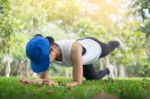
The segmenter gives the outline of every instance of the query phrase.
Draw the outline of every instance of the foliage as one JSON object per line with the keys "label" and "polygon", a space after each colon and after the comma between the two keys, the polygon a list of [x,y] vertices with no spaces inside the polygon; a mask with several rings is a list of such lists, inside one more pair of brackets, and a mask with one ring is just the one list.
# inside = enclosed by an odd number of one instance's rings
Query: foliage
{"label": "foliage", "polygon": [[143,32],[144,34],[145,32],[145,48],[148,56],[150,56],[149,52],[150,54],[150,48],[149,50],[150,44],[149,46],[150,40],[149,42],[150,38],[150,29],[149,31],[150,24],[150,20],[149,22],[150,18],[150,1],[148,0],[133,0],[134,2],[132,4],[133,9],[134,8],[133,12],[138,14],[138,15],[142,17],[143,21],[141,22],[141,26],[139,26],[139,30]]}
{"label": "foliage", "polygon": [[132,76],[137,77],[149,77],[150,75],[150,68],[149,64],[144,64],[146,65],[142,66],[139,64],[135,65],[137,66],[128,66],[127,71],[127,73],[129,77],[134,77]]}
{"label": "foliage", "polygon": [[[142,17],[143,21],[141,29],[141,31],[145,33],[150,34],[149,25],[150,27],[150,20],[149,22],[150,14],[150,1],[148,0],[133,0],[132,7],[134,8],[133,12],[138,14],[138,15]],[[148,11],[145,11],[146,10]]]}
{"label": "foliage", "polygon": [[10,21],[11,19],[12,18],[7,16],[9,16],[9,11],[10,9],[8,4],[8,0],[4,1],[6,0],[2,0],[1,2],[0,0],[0,7],[1,5],[0,10],[1,10],[0,13],[0,32],[1,30],[0,35],[0,42],[1,40],[0,45],[0,49],[2,50],[6,49],[5,54],[7,52],[8,48],[6,47],[9,47],[7,40],[8,41],[10,37],[10,35],[14,33],[12,25]]}
{"label": "foliage", "polygon": [[150,25],[150,19],[149,19],[145,20],[145,21],[143,25],[145,26],[141,26],[140,29],[140,30],[148,35],[150,35],[150,27],[149,29]]}
{"label": "foliage", "polygon": [[[26,43],[32,36],[38,32],[46,36],[53,36],[56,40],[61,39],[74,39],[83,38],[89,36],[94,37],[100,40],[100,41],[107,42],[116,38],[119,38],[122,42],[124,46],[122,50],[115,50],[110,56],[110,60],[112,64],[115,60],[117,66],[123,65],[124,66],[130,66],[134,65],[135,66],[139,64],[142,66],[145,64],[149,64],[149,61],[144,62],[148,57],[145,51],[145,34],[141,32],[149,33],[149,20],[145,19],[144,23],[145,27],[139,29],[141,22],[137,21],[140,14],[133,13],[133,11],[141,13],[142,9],[146,7],[149,9],[149,0],[133,0],[134,2],[123,0],[81,0],[22,0],[0,0],[0,32],[0,60],[5,53],[10,54],[13,58],[22,59],[26,58],[24,50],[25,50]],[[133,5],[129,12],[128,9],[129,3],[133,4]],[[128,13],[131,12],[131,14]]]}
{"label": "foliage", "polygon": [[134,9],[134,12],[139,12],[136,14],[140,14],[138,15],[142,16],[143,19],[147,19],[146,18],[144,14],[146,14],[142,11],[145,9],[149,9],[149,13],[150,11],[150,1],[148,0],[133,0],[132,5],[131,3],[131,7],[135,8]]}

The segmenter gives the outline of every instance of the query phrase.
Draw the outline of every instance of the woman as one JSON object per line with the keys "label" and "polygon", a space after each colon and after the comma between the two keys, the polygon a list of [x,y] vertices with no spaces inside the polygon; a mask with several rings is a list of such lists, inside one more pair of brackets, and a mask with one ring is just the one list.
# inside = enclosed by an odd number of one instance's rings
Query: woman
{"label": "woman", "polygon": [[62,64],[66,66],[72,66],[73,70],[72,73],[73,77],[73,81],[66,84],[69,86],[74,86],[82,84],[83,76],[88,80],[98,80],[102,78],[107,75],[111,74],[113,72],[108,68],[106,68],[102,70],[96,72],[94,69],[93,64],[95,61],[101,58],[106,56],[112,52],[115,48],[119,47],[119,42],[117,41],[111,41],[107,43],[107,44],[97,40],[97,39],[89,37],[83,39],[75,40],[62,40],[55,42],[53,38],[51,37],[43,37],[42,35],[38,34],[37,34],[27,43],[26,50],[26,54],[29,59],[30,59],[32,71],[38,74],[39,74],[40,80],[29,81],[21,80],[21,82],[32,83],[43,83],[51,85],[53,84],[56,85],[58,84],[51,80],[49,80],[48,73],[48,69],[50,66],[50,64],[54,62],[55,63]]}

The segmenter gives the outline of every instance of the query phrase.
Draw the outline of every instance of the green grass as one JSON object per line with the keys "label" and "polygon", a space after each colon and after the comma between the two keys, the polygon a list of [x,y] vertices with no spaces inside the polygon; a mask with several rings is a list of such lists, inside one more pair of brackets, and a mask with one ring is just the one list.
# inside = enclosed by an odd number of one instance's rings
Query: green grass
{"label": "green grass", "polygon": [[[0,99],[92,99],[98,94],[103,93],[112,94],[112,95],[120,97],[120,99],[150,99],[150,79],[129,79],[123,80],[119,79],[112,81],[103,80],[95,81],[84,81],[84,83],[82,85],[73,87],[59,86],[61,87],[51,86],[45,86],[47,85],[40,86],[30,85],[24,86],[24,87],[19,84],[18,79],[19,78],[13,77],[9,78],[5,78],[1,77],[0,80]],[[56,78],[57,81],[61,81],[65,82],[70,80],[69,79],[59,78],[61,79]]]}

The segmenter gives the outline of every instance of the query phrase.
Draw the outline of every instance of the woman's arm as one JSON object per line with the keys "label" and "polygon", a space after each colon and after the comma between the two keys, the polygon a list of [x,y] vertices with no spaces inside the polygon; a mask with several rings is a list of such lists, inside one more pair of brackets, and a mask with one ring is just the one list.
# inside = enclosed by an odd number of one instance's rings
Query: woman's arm
{"label": "woman's arm", "polygon": [[58,85],[58,83],[54,81],[49,77],[48,72],[43,72],[45,73],[39,74],[39,78],[42,79],[44,84],[53,85]]}
{"label": "woman's arm", "polygon": [[82,84],[83,76],[83,70],[82,55],[82,49],[81,45],[77,42],[73,43],[71,51],[71,58],[73,66],[73,72],[72,70],[73,78],[73,82],[68,83],[67,85],[72,86],[78,85]]}

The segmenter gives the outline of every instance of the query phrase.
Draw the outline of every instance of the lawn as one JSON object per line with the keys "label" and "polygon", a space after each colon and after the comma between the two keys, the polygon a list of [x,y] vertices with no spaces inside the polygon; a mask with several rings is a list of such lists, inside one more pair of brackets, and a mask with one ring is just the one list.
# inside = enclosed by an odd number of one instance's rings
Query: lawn
{"label": "lawn", "polygon": [[[41,86],[29,85],[25,86],[21,86],[18,81],[19,80],[17,77],[5,78],[1,77],[0,80],[0,99],[92,99],[97,98],[97,99],[103,96],[107,96],[107,95],[111,97],[110,95],[119,97],[121,99],[150,99],[150,79],[127,79],[121,80],[123,79],[110,80],[88,81],[84,81],[82,85],[73,87],[61,86],[47,86],[45,85]],[[55,80],[63,82],[69,81],[71,79],[66,79],[62,78],[58,79],[59,78],[55,78]]]}

